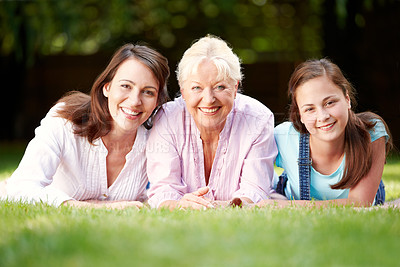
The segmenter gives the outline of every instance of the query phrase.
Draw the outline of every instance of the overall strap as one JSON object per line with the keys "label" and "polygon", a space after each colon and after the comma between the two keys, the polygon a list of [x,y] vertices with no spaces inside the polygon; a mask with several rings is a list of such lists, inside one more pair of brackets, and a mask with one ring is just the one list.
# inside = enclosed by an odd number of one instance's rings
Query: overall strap
{"label": "overall strap", "polygon": [[298,161],[299,175],[299,179],[300,199],[303,200],[311,200],[310,191],[310,177],[311,167],[312,161],[310,157],[309,138],[309,134],[307,133],[305,134],[301,134],[300,136],[299,147],[299,156]]}

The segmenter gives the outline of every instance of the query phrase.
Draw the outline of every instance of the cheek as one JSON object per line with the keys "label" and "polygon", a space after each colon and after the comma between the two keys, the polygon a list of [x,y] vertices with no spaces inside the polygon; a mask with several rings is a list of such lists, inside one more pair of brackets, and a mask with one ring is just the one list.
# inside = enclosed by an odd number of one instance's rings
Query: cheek
{"label": "cheek", "polygon": [[149,112],[152,112],[157,106],[157,97],[153,97],[155,98],[146,99],[144,102],[146,106],[146,110]]}
{"label": "cheek", "polygon": [[349,110],[346,105],[345,107],[344,105],[341,107],[339,107],[331,112],[332,116],[333,116],[342,120],[344,124],[347,124],[347,122],[349,118]]}
{"label": "cheek", "polygon": [[194,93],[190,93],[184,92],[183,91],[182,96],[185,102],[188,109],[192,108],[196,108],[199,102],[200,102],[199,99],[198,95]]}
{"label": "cheek", "polygon": [[301,121],[305,126],[308,131],[312,134],[315,130],[316,120],[315,116],[309,115],[305,116],[301,116]]}
{"label": "cheek", "polygon": [[110,114],[110,115],[114,117],[116,114],[116,107],[113,103],[111,98],[110,97],[106,98],[108,99],[108,107]]}
{"label": "cheek", "polygon": [[225,106],[230,108],[233,107],[235,99],[235,95],[233,91],[229,91],[227,92],[220,92],[215,94],[215,98],[221,103]]}

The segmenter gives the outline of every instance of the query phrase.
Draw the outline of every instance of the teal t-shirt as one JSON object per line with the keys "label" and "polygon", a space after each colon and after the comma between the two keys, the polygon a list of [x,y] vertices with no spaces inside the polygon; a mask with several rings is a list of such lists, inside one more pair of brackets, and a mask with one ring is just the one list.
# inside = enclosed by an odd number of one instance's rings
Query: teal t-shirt
{"label": "teal t-shirt", "polygon": [[[278,149],[278,154],[276,160],[276,165],[279,167],[284,169],[287,175],[288,179],[287,185],[285,191],[286,196],[290,199],[300,200],[298,166],[297,162],[299,154],[299,143],[300,133],[296,131],[291,122],[285,122],[275,127],[274,134],[275,139]],[[311,178],[310,193],[312,198],[319,200],[344,199],[348,197],[349,189],[331,189],[330,186],[339,182],[342,177],[345,164],[345,156],[340,165],[336,171],[329,175],[323,175],[311,167]],[[376,140],[385,135],[387,141],[389,137],[382,121],[378,120],[374,128],[370,130],[371,142]],[[274,180],[274,184],[276,185],[278,177],[276,174]]]}

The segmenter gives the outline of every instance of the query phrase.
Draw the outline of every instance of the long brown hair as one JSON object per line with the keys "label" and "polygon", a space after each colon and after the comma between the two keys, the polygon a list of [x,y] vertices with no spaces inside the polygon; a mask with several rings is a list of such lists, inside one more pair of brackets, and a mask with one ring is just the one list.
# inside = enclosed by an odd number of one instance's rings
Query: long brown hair
{"label": "long brown hair", "polygon": [[[369,132],[375,125],[377,120],[381,120],[384,125],[389,136],[390,132],[384,120],[379,116],[371,112],[366,112],[355,114],[353,110],[349,110],[349,118],[345,130],[345,146],[344,151],[346,156],[344,174],[341,180],[337,183],[331,186],[332,189],[342,189],[354,187],[370,170],[372,163],[372,159],[371,140]],[[289,111],[289,118],[295,129],[301,133],[308,133],[307,129],[300,119],[300,114],[296,99],[296,89],[308,81],[318,77],[325,76],[331,80],[336,86],[342,90],[344,96],[348,95],[352,104],[352,108],[356,107],[355,90],[351,84],[344,76],[342,72],[338,66],[327,59],[321,59],[319,60],[309,60],[297,66],[290,79],[288,87],[288,93],[291,100]],[[392,139],[390,136],[386,146],[386,156],[392,146]]]}
{"label": "long brown hair", "polygon": [[127,59],[132,58],[138,60],[145,65],[151,70],[158,82],[159,87],[158,92],[157,107],[147,121],[143,125],[149,130],[152,126],[152,120],[159,107],[169,99],[167,89],[167,81],[170,73],[167,59],[159,53],[153,49],[143,45],[126,44],[117,50],[114,54],[105,70],[97,77],[91,89],[90,96],[80,92],[73,92],[69,93],[57,102],[66,104],[57,112],[59,116],[68,120],[74,124],[74,133],[80,136],[86,137],[91,144],[98,138],[104,136],[110,132],[112,125],[112,119],[108,107],[108,100],[103,94],[103,87],[113,79],[120,65]]}

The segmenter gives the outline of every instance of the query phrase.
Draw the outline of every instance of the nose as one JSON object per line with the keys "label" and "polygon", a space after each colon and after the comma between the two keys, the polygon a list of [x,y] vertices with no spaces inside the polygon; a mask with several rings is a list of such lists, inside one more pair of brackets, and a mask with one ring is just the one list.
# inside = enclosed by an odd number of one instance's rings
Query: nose
{"label": "nose", "polygon": [[137,90],[135,89],[131,91],[128,98],[130,102],[130,104],[134,106],[138,106],[142,104],[141,95],[141,94],[140,90]]}
{"label": "nose", "polygon": [[215,101],[214,90],[211,89],[213,88],[208,88],[204,90],[203,91],[203,99],[205,103],[210,104],[214,102]]}
{"label": "nose", "polygon": [[321,108],[323,109],[319,109],[317,113],[317,120],[321,122],[326,121],[328,119],[329,119],[330,116],[329,111],[328,113],[325,109]]}

